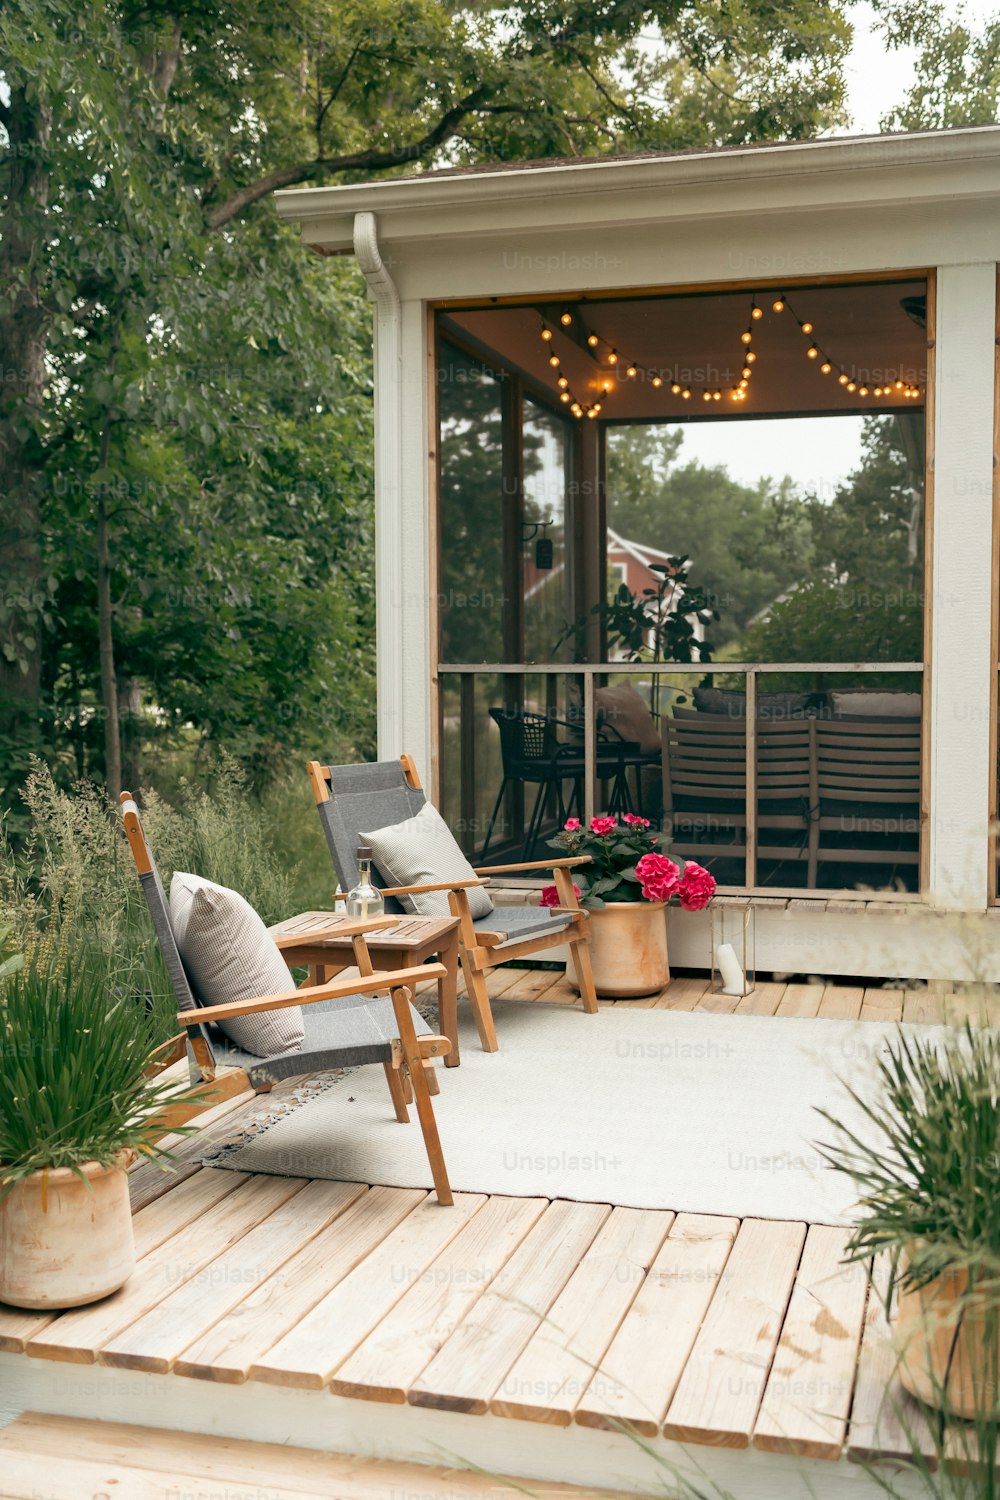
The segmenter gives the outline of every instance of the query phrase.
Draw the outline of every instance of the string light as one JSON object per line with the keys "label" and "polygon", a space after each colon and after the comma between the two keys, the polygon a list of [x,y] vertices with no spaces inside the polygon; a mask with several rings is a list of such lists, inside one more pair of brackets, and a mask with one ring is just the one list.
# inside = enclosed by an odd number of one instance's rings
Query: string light
{"label": "string light", "polygon": [[[837,382],[849,394],[865,398],[901,397],[906,400],[918,399],[922,393],[920,387],[900,378],[871,386],[859,380],[847,369],[834,360],[814,336],[814,323],[800,318],[784,294],[777,294],[771,302],[772,311],[779,314],[787,309],[809,342],[805,352],[806,358],[815,363],[824,376],[836,373]],[[758,304],[755,293],[751,301],[748,327],[740,334],[741,372],[739,382],[728,391],[733,402],[742,402],[747,399],[758,353],[749,347],[753,341],[752,325],[764,317],[764,308]],[[566,375],[560,374],[557,382],[560,399],[577,418],[597,416],[603,408],[601,400],[582,400],[574,396]],[[581,328],[587,347],[593,351],[604,345],[606,363],[615,369],[624,357],[596,332]],[[642,374],[655,390],[662,388],[665,382],[662,375],[631,360],[625,363],[625,378],[634,381]],[[675,379],[669,382],[670,394],[683,400],[691,400],[692,388]],[[702,401],[707,404],[722,400],[721,388],[702,387]],[[541,339],[550,346],[555,332],[542,317]],[[559,316],[559,324],[566,329],[574,323],[574,313],[567,308]],[[553,351],[547,357],[552,370],[560,369],[561,358]],[[611,395],[614,389],[612,381],[606,378],[601,384],[601,395]]]}

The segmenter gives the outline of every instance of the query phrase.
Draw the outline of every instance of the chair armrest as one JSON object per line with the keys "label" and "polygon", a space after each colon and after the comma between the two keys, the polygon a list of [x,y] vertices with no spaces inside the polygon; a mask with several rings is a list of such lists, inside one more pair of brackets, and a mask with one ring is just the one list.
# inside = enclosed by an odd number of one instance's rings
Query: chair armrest
{"label": "chair armrest", "polygon": [[446,892],[475,887],[480,887],[488,883],[484,879],[478,878],[462,881],[458,880],[440,883],[431,883],[389,888],[383,888],[383,895],[396,897],[402,895],[419,893]]}
{"label": "chair armrest", "polygon": [[576,856],[556,859],[487,867],[479,873],[492,875],[513,872],[533,870],[554,870],[558,868],[569,868],[591,862],[591,856]]}
{"label": "chair armrest", "polygon": [[392,915],[351,921],[338,919],[336,925],[328,928],[318,927],[299,933],[278,935],[271,932],[272,937],[279,950],[304,946],[330,938],[351,937],[385,929],[397,925],[399,918]]}
{"label": "chair armrest", "polygon": [[219,1021],[333,999],[344,998],[360,994],[376,994],[416,985],[430,979],[439,979],[447,976],[447,969],[441,964],[425,964],[415,967],[336,979],[327,983],[267,996],[198,1007],[178,1013],[178,1020],[182,1026],[192,1027],[207,1021]]}

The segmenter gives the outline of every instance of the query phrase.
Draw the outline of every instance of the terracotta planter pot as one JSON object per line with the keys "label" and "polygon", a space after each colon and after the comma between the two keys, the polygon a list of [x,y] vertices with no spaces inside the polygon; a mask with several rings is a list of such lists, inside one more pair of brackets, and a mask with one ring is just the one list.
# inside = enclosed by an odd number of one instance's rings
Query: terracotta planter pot
{"label": "terracotta planter pot", "polygon": [[662,989],[670,979],[664,903],[643,901],[633,903],[612,903],[589,912],[590,950],[596,990],[599,995],[609,998],[631,998],[650,994]]}
{"label": "terracotta planter pot", "polygon": [[15,1185],[0,1202],[0,1301],[18,1307],[42,1310],[75,1307],[101,1299],[119,1288],[134,1271],[135,1257],[126,1158],[118,1165],[106,1169],[93,1162],[82,1165],[85,1181],[67,1168],[35,1173]]}
{"label": "terracotta planter pot", "polygon": [[995,1413],[1000,1405],[998,1386],[1000,1354],[1000,1289],[994,1283],[989,1296],[984,1292],[968,1294],[968,1275],[964,1270],[945,1272],[919,1289],[901,1289],[898,1299],[895,1332],[901,1382],[908,1391],[929,1405],[966,1419]]}

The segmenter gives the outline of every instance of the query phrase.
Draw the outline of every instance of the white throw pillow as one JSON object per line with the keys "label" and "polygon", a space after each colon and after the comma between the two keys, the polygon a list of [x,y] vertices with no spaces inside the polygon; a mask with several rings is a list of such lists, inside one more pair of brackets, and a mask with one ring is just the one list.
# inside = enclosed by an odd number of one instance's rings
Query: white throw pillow
{"label": "white throw pillow", "polygon": [[[375,863],[388,886],[403,886],[473,880],[476,875],[444,820],[431,803],[425,803],[418,814],[411,819],[370,832],[361,832],[358,840],[371,846]],[[406,911],[425,916],[451,916],[448,891],[402,896],[397,898]],[[495,909],[485,887],[477,886],[467,889],[473,919],[487,916]]]}
{"label": "white throw pillow", "polygon": [[[286,963],[257,912],[236,892],[191,874],[175,871],[170,885],[170,917],[177,945],[198,998],[206,1005],[286,993],[295,986]],[[282,1009],[218,1022],[221,1029],[238,1047],[265,1059],[302,1049],[304,1026],[301,1007]]]}

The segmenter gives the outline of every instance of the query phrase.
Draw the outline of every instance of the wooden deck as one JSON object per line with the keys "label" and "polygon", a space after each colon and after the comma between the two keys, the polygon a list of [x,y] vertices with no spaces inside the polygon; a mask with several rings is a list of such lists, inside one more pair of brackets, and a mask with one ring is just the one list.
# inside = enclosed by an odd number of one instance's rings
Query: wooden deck
{"label": "wooden deck", "polygon": [[[157,1375],[171,1384],[203,1382],[206,1410],[222,1387],[326,1393],[384,1414],[416,1407],[431,1439],[437,1413],[501,1420],[517,1453],[527,1425],[620,1434],[623,1426],[649,1441],[784,1455],[836,1466],[848,1460],[905,1459],[914,1433],[929,1453],[932,1441],[893,1376],[884,1315],[863,1268],[840,1264],[848,1231],[827,1226],[692,1214],[679,1202],[671,1212],[464,1193],[446,1210],[424,1191],[247,1175],[198,1166],[193,1156],[261,1105],[225,1102],[207,1117],[200,1136],[178,1143],[179,1169],[167,1176],[145,1163],[132,1172],[138,1271],[122,1291],[94,1306],[49,1317],[0,1309],[0,1350],[40,1375],[42,1363]],[[764,1015],[937,1021],[957,1019],[962,1007],[957,996],[917,991],[767,984],[739,1003],[710,992],[704,980],[680,978],[643,1005]],[[550,971],[497,970],[490,988],[528,1003],[572,998],[563,977]]]}

